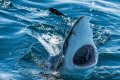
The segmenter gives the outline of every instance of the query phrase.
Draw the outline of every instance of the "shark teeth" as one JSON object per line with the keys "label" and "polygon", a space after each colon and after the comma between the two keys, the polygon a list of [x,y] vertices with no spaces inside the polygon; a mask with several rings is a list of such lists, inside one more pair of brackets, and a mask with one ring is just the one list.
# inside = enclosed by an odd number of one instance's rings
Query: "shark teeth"
{"label": "shark teeth", "polygon": [[73,64],[80,67],[86,67],[91,65],[95,63],[96,62],[95,57],[95,52],[94,48],[90,45],[85,45],[83,46],[77,50],[73,58]]}

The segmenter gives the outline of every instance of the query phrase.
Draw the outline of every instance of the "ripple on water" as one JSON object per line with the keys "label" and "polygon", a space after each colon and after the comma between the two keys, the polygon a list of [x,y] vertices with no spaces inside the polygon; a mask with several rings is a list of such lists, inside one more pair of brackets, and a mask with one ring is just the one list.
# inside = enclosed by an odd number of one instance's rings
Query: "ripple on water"
{"label": "ripple on water", "polygon": [[[83,15],[92,17],[90,21],[92,25],[91,26],[93,33],[93,38],[95,43],[98,47],[98,50],[100,54],[98,64],[95,69],[93,73],[89,76],[86,78],[91,80],[98,79],[120,79],[119,74],[119,56],[120,50],[119,43],[120,45],[119,38],[119,32],[120,34],[119,27],[119,4],[118,0],[110,1],[102,1],[104,0],[98,1],[84,0],[80,2],[76,1],[73,1],[69,0],[68,4],[66,1],[55,1],[57,0],[52,1],[42,0],[43,1],[33,0],[29,0],[23,1],[13,0],[9,1],[5,0],[1,0],[0,3],[0,9],[1,7],[0,14],[0,21],[1,19],[0,28],[0,39],[1,43],[0,46],[1,58],[0,65],[5,69],[1,69],[0,73],[3,73],[0,77],[4,78],[7,77],[14,78],[10,76],[13,76],[20,73],[21,78],[26,77],[24,78],[31,79],[51,79],[72,79],[69,77],[65,77],[61,75],[59,75],[59,72],[54,72],[50,70],[45,68],[44,65],[49,55],[49,53],[54,55],[58,53],[62,44],[63,41],[77,18],[78,17]],[[69,17],[65,17],[57,16],[49,12],[48,9],[50,7],[54,7],[58,9]],[[4,71],[9,70],[7,71],[15,70],[12,68],[8,69],[4,64],[8,65],[10,66],[14,66],[13,62],[15,63],[19,73],[11,73],[13,72],[7,73]],[[1,64],[3,62],[5,63]]]}

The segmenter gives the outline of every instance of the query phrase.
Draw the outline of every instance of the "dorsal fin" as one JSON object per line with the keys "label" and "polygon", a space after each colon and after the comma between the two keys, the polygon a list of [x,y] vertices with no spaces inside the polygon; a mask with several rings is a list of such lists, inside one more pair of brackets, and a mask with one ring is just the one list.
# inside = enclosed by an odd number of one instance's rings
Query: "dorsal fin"
{"label": "dorsal fin", "polygon": [[54,8],[49,8],[50,12],[55,13],[53,14],[60,15],[65,16],[65,15],[56,9]]}

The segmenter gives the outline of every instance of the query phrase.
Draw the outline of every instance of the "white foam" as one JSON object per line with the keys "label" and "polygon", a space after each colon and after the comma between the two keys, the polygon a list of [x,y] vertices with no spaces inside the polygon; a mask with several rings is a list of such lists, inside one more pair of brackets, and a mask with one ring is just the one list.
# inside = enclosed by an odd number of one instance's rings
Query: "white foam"
{"label": "white foam", "polygon": [[[47,42],[45,41],[43,37],[38,34],[34,32],[34,33],[27,29],[26,32],[27,30],[28,35],[29,35],[37,39],[43,46],[51,56],[56,55],[55,51],[54,51],[52,46]],[[45,37],[45,36],[44,35],[44,37]],[[49,37],[50,37],[50,36],[49,35]]]}

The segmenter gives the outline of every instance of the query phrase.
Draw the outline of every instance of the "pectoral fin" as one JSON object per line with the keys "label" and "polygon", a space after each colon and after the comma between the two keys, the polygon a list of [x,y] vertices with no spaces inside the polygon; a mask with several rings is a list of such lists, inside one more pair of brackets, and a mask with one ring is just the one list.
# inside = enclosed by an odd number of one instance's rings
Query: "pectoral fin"
{"label": "pectoral fin", "polygon": [[58,68],[58,65],[59,67],[62,60],[62,56],[63,58],[62,50],[60,53],[54,56],[50,56],[48,59],[49,67],[50,69],[55,70]]}

